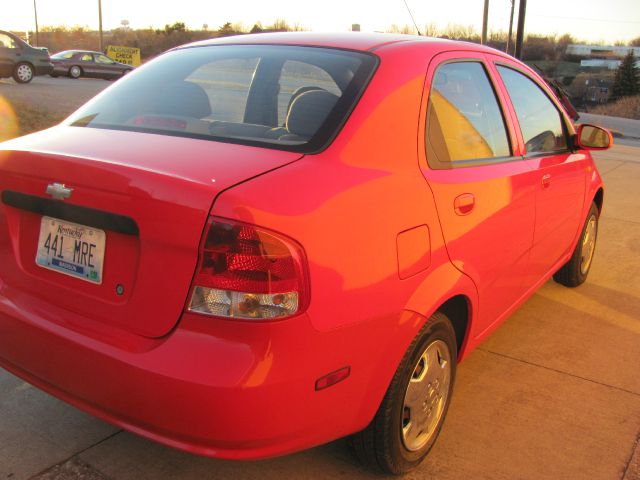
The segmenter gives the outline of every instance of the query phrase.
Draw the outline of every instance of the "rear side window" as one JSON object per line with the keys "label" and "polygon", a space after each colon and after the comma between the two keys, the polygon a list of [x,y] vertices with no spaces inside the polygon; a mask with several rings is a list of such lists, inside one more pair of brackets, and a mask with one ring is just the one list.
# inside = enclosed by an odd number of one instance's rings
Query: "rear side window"
{"label": "rear side window", "polygon": [[73,57],[75,53],[73,52],[60,52],[56,54],[51,56],[52,59],[69,59]]}
{"label": "rear side window", "polygon": [[508,67],[498,66],[498,70],[502,78],[514,106],[523,137],[527,154],[553,153],[567,150],[567,142],[561,114],[552,102],[537,84],[521,73]]}
{"label": "rear side window", "polygon": [[104,55],[97,55],[95,56],[95,60],[97,63],[108,64],[114,64],[114,61],[106,56]]}
{"label": "rear side window", "polygon": [[2,47],[10,49],[18,48],[18,46],[14,40],[14,39],[5,34],[1,34],[0,32],[0,47]]}
{"label": "rear side window", "polygon": [[66,122],[72,126],[127,130],[262,146],[300,152],[316,151],[324,146],[339,130],[364,89],[377,64],[377,59],[372,54],[327,48],[275,45],[211,45],[177,49],[161,56],[135,71],[74,113]]}
{"label": "rear side window", "polygon": [[435,73],[430,92],[427,119],[427,157],[431,168],[451,168],[455,166],[463,166],[463,161],[509,157],[511,153],[504,120],[494,92],[483,65],[478,62],[468,62],[448,63],[440,66]]}

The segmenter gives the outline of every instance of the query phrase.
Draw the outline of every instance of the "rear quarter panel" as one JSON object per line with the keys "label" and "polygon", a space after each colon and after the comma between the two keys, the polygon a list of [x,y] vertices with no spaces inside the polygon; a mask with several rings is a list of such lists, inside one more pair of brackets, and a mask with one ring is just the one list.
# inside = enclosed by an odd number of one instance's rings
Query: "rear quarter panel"
{"label": "rear quarter panel", "polygon": [[[353,329],[353,338],[333,347],[332,362],[325,371],[351,364],[353,382],[370,386],[353,392],[353,405],[362,405],[360,414],[355,417],[352,431],[363,428],[373,416],[406,349],[427,318],[447,299],[458,294],[466,295],[473,312],[477,296],[472,282],[451,265],[446,251],[431,192],[418,167],[417,152],[418,120],[427,64],[433,54],[431,45],[395,51],[393,45],[379,51],[381,61],[378,71],[342,131],[330,147],[317,155],[309,155],[290,165],[223,192],[214,203],[212,214],[264,226],[292,237],[303,245],[309,262],[311,300],[307,311],[299,321],[308,321],[316,331],[329,335],[336,330]],[[428,225],[431,261],[428,268],[400,280],[396,244],[399,233],[421,225]],[[377,336],[358,336],[356,332],[368,324],[386,334]]]}

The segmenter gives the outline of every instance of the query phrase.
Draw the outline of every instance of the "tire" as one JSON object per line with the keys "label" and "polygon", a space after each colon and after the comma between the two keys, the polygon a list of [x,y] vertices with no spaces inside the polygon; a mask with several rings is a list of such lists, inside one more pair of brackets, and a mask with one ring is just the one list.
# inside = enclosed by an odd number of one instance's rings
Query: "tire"
{"label": "tire", "polygon": [[69,68],[69,76],[74,79],[77,79],[81,77],[83,73],[82,68],[76,65],[74,65]]}
{"label": "tire", "polygon": [[599,220],[599,211],[595,203],[592,203],[583,227],[580,238],[569,261],[556,272],[553,277],[556,282],[568,287],[576,287],[585,282],[591,267],[596,245]]}
{"label": "tire", "polygon": [[21,62],[17,64],[14,69],[13,76],[14,80],[18,83],[23,84],[29,83],[33,79],[34,75],[34,68],[28,63]]}
{"label": "tire", "polygon": [[[393,378],[373,420],[363,431],[353,435],[350,440],[355,455],[365,464],[377,471],[397,475],[405,473],[417,467],[425,458],[434,444],[441,430],[450,402],[455,379],[457,352],[455,332],[449,319],[442,313],[436,312],[428,321],[415,338],[407,350]],[[435,378],[429,376],[429,361],[435,361],[435,367],[442,365],[442,369],[434,369]]]}

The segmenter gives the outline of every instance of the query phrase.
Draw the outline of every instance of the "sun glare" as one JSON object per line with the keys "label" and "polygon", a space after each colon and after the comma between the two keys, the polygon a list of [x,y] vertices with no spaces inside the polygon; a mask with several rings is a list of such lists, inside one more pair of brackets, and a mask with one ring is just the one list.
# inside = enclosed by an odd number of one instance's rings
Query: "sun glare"
{"label": "sun glare", "polygon": [[4,97],[0,96],[0,141],[4,141],[18,136],[19,126],[16,114],[12,106]]}

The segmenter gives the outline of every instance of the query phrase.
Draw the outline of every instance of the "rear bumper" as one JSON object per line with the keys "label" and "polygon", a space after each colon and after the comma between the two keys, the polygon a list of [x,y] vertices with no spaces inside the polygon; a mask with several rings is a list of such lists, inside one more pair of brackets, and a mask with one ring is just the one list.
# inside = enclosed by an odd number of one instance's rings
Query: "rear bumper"
{"label": "rear bumper", "polygon": [[[231,459],[254,459],[280,455],[310,447],[347,435],[365,427],[372,415],[386,386],[370,389],[371,359],[355,360],[351,334],[361,335],[365,344],[382,333],[376,325],[388,322],[381,321],[332,333],[314,331],[305,315],[275,323],[255,324],[227,321],[185,313],[177,329],[160,341],[100,332],[110,343],[94,339],[99,333],[89,324],[82,333],[72,317],[54,323],[58,313],[25,298],[13,303],[3,296],[0,287],[0,365],[21,378],[75,406],[107,421],[155,441],[196,454]],[[316,393],[314,386],[317,378],[346,365],[352,365],[352,375],[345,381]],[[47,318],[31,313],[26,316],[21,304],[29,300],[29,312],[46,312]]]}

